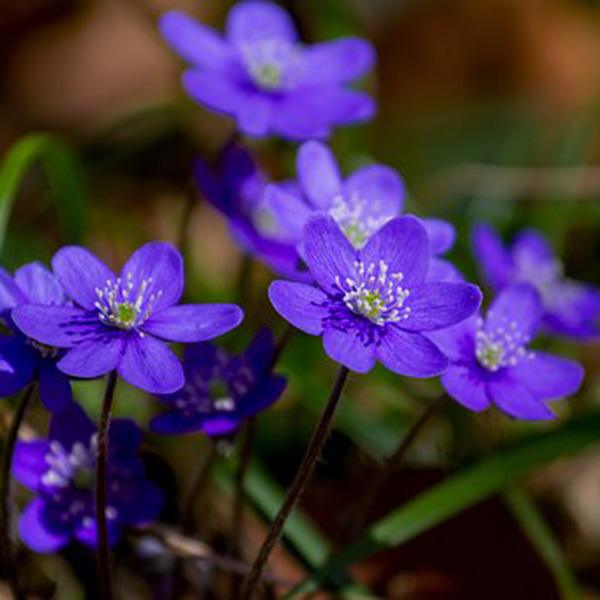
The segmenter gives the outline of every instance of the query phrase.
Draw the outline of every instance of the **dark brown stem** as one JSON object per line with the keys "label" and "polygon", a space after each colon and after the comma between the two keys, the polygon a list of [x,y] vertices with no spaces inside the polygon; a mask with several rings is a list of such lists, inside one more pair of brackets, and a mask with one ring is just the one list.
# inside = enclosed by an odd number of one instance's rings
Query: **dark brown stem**
{"label": "dark brown stem", "polygon": [[11,471],[12,461],[20,427],[33,394],[34,383],[30,383],[24,390],[18,403],[9,428],[3,450],[0,477],[0,566],[4,575],[9,582],[15,598],[20,599],[25,597],[20,588],[17,566],[11,542],[12,514],[11,487]]}
{"label": "dark brown stem", "polygon": [[199,195],[194,181],[190,180],[182,209],[176,240],[176,245],[180,252],[185,255],[186,254],[187,234],[191,218],[195,208],[199,203]]}
{"label": "dark brown stem", "polygon": [[285,349],[295,334],[296,330],[293,326],[288,324],[286,328],[280,338],[276,343],[273,354],[273,357],[270,365],[270,369],[273,370],[275,366],[281,357]]}
{"label": "dark brown stem", "polygon": [[387,458],[384,465],[378,472],[357,505],[351,520],[351,538],[357,537],[363,531],[367,517],[370,513],[377,498],[381,496],[389,481],[397,472],[404,460],[406,454],[421,431],[431,418],[438,412],[448,399],[448,395],[444,394],[427,405],[417,418],[394,452]]}
{"label": "dark brown stem", "polygon": [[109,544],[106,513],[108,484],[107,479],[107,470],[109,443],[110,416],[117,380],[117,373],[113,371],[108,375],[98,428],[96,464],[95,501],[97,536],[97,565],[99,581],[100,597],[104,600],[112,600],[112,591],[110,565]]}
{"label": "dark brown stem", "polygon": [[200,495],[206,486],[209,480],[215,463],[218,457],[218,450],[216,445],[211,442],[208,452],[204,460],[197,473],[186,501],[182,514],[182,529],[185,534],[191,535],[195,529],[195,510],[196,504]]}
{"label": "dark brown stem", "polygon": [[274,519],[242,590],[242,600],[252,600],[257,592],[257,587],[260,581],[269,556],[281,537],[284,526],[291,512],[299,501],[311,478],[327,437],[330,431],[333,419],[349,372],[346,367],[340,367],[337,377],[318,425],[314,431],[303,458],[292,483],[288,490],[283,503]]}

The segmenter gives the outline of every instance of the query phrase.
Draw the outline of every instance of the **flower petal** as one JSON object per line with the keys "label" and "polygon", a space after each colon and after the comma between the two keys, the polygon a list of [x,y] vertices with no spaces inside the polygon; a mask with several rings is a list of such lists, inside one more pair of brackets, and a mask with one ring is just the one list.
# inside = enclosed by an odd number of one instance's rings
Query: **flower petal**
{"label": "flower petal", "polygon": [[42,476],[48,469],[48,464],[45,459],[49,449],[48,441],[44,440],[36,440],[27,442],[17,441],[13,456],[11,469],[13,477],[22,485],[33,491],[37,490]]}
{"label": "flower petal", "polygon": [[270,406],[279,399],[286,387],[287,383],[286,377],[278,376],[271,376],[263,378],[260,384],[247,396],[243,398],[238,408],[246,418],[255,416]]}
{"label": "flower petal", "polygon": [[428,234],[430,250],[433,255],[443,254],[449,250],[454,244],[456,237],[456,230],[452,224],[441,219],[429,218],[425,218],[419,220],[425,228]]}
{"label": "flower petal", "polygon": [[441,377],[441,383],[449,395],[455,400],[472,411],[479,412],[489,407],[490,403],[484,382],[477,377],[477,372],[464,366],[451,366]]}
{"label": "flower petal", "polygon": [[126,334],[118,331],[106,331],[106,332],[84,341],[68,350],[64,357],[58,362],[57,366],[62,372],[74,377],[87,378],[95,378],[104,375],[117,368],[123,355],[126,342]]}
{"label": "flower petal", "polygon": [[361,373],[367,373],[375,366],[375,348],[374,344],[366,343],[358,330],[350,328],[346,330],[327,328],[323,334],[323,344],[326,354],[333,360],[353,371]]}
{"label": "flower petal", "polygon": [[465,283],[437,282],[433,283],[423,283],[410,289],[410,293],[404,305],[410,308],[410,314],[407,319],[400,322],[399,326],[403,329],[411,331],[431,331],[451,326],[471,316],[478,310],[482,300],[482,294],[477,286]]}
{"label": "flower petal", "polygon": [[217,73],[194,70],[187,70],[182,76],[182,84],[188,95],[194,100],[214,111],[231,115],[236,114],[241,102],[246,99],[246,94],[230,80]]}
{"label": "flower petal", "polygon": [[36,351],[29,346],[25,337],[20,335],[15,335],[7,337],[0,337],[0,397],[6,397],[11,396],[19,392],[29,383],[34,379],[35,373],[39,361]]}
{"label": "flower petal", "polygon": [[167,347],[165,343],[149,335],[143,337],[133,335],[128,338],[122,358],[118,367],[119,375],[128,383],[150,393],[163,394],[175,392],[186,384],[182,366],[176,355]]}
{"label": "flower petal", "polygon": [[104,288],[107,281],[116,279],[114,273],[102,262],[98,258],[82,247],[72,246],[67,246],[58,251],[52,259],[53,270],[58,280],[70,298],[82,307],[91,310],[95,310],[95,304],[98,298],[95,290]]}
{"label": "flower petal", "polygon": [[151,305],[154,313],[178,303],[183,291],[184,276],[183,269],[183,260],[181,254],[170,244],[162,242],[151,242],[143,246],[134,252],[121,271],[121,278],[125,281],[130,275],[134,287],[130,294],[134,298],[143,281],[148,282],[144,295],[145,299],[155,298]]}
{"label": "flower petal", "polygon": [[527,284],[515,284],[501,291],[489,308],[484,327],[488,331],[511,328],[530,339],[534,337],[539,325],[542,315],[542,307],[539,296],[533,287]]}
{"label": "flower petal", "polygon": [[317,108],[312,107],[308,97],[304,94],[294,93],[280,98],[278,104],[273,112],[271,125],[274,133],[286,139],[297,141],[320,139],[328,137],[331,131],[331,120]]}
{"label": "flower petal", "polygon": [[43,344],[59,348],[67,348],[75,346],[83,341],[95,337],[108,329],[101,323],[95,313],[75,307],[57,306],[48,306],[32,304],[17,306],[12,312],[12,318],[19,329],[27,336]]}
{"label": "flower petal", "polygon": [[295,42],[297,38],[297,33],[291,18],[284,9],[272,2],[256,1],[240,2],[233,6],[228,13],[226,25],[226,33],[227,39],[241,50],[247,45],[266,40],[278,40],[286,42]]}
{"label": "flower petal", "polygon": [[38,373],[39,383],[39,396],[46,409],[52,412],[56,412],[64,410],[73,400],[71,385],[67,376],[57,369],[55,361],[47,358],[46,360],[41,361]]}
{"label": "flower petal", "polygon": [[96,428],[94,424],[81,407],[76,402],[72,402],[65,410],[53,414],[50,423],[49,436],[49,440],[58,440],[64,447],[69,448],[76,442],[81,442],[86,446],[89,444],[90,438],[95,432]]}
{"label": "flower petal", "polygon": [[198,342],[208,340],[222,335],[230,331],[239,325],[243,319],[243,312],[238,306],[231,304],[205,304],[203,305],[184,305],[172,306],[153,315],[143,326],[144,331],[163,339],[175,342]]}
{"label": "flower petal", "polygon": [[378,230],[370,239],[360,253],[361,260],[366,264],[374,263],[376,266],[381,261],[387,263],[390,273],[403,273],[402,285],[409,287],[424,282],[429,264],[429,243],[425,228],[414,217],[404,216],[394,218]]}
{"label": "flower petal", "polygon": [[320,121],[325,125],[345,125],[367,121],[373,118],[376,112],[376,105],[372,98],[366,93],[334,86],[326,87],[320,86],[318,87],[308,87],[301,91],[296,92],[294,101],[298,107],[302,106],[307,118]]}
{"label": "flower petal", "polygon": [[334,199],[341,191],[342,182],[337,162],[332,152],[325,144],[315,141],[310,141],[303,144],[300,148],[297,155],[297,175],[302,190],[314,207],[324,209],[331,207]]}
{"label": "flower petal", "polygon": [[300,330],[312,335],[320,335],[323,330],[323,320],[328,316],[327,297],[318,287],[300,283],[283,281],[274,281],[270,286],[268,292],[269,298],[276,311],[285,319]]}
{"label": "flower petal", "polygon": [[584,376],[584,370],[577,362],[541,352],[535,351],[532,357],[521,361],[514,367],[510,369],[510,377],[528,389],[537,398],[543,400],[550,400],[562,398],[576,393],[580,386]]}
{"label": "flower petal", "polygon": [[300,240],[302,236],[304,228],[312,212],[300,195],[279,185],[269,185],[265,188],[264,197],[264,201],[269,213],[273,216],[277,223],[278,239],[285,239],[294,243]]}
{"label": "flower petal", "polygon": [[28,298],[20,288],[15,281],[4,269],[0,268],[0,315],[20,304],[28,302]]}
{"label": "flower petal", "polygon": [[345,83],[361,77],[373,68],[376,58],[373,46],[367,41],[360,38],[349,37],[322,43],[314,44],[306,48],[303,56],[306,63],[306,75],[302,83],[319,84],[330,84],[334,82]]}
{"label": "flower petal", "polygon": [[149,481],[145,481],[139,487],[137,495],[125,508],[125,512],[124,517],[128,525],[140,526],[150,523],[158,518],[164,505],[164,495],[161,489],[153,483]]}
{"label": "flower petal", "polygon": [[177,11],[168,11],[160,19],[159,28],[163,37],[169,44],[184,60],[208,70],[220,70],[227,66],[232,59],[232,55],[229,47],[217,32],[193,19],[184,13]]}
{"label": "flower petal", "polygon": [[488,392],[494,404],[504,412],[513,417],[518,419],[529,420],[544,420],[556,418],[555,416],[543,402],[535,398],[531,392],[524,386],[505,377],[487,383],[488,388]]}
{"label": "flower petal", "polygon": [[68,544],[70,537],[70,530],[62,530],[50,523],[46,515],[46,504],[41,498],[36,498],[27,506],[21,515],[19,522],[19,533],[20,537],[26,545],[34,551],[40,553],[51,553],[55,552]]}
{"label": "flower petal", "polygon": [[463,275],[454,264],[447,260],[438,258],[434,256],[430,259],[427,275],[427,281],[436,282],[436,281],[457,282],[465,282],[465,279]]}
{"label": "flower petal", "polygon": [[508,284],[512,275],[513,267],[510,255],[503,246],[501,238],[498,235],[489,225],[479,225],[474,228],[472,237],[473,249],[473,253],[477,260],[485,278],[490,285],[497,290]]}
{"label": "flower petal", "polygon": [[475,351],[475,338],[477,330],[478,314],[451,327],[438,330],[427,333],[427,337],[453,362],[469,362],[473,359]]}
{"label": "flower petal", "polygon": [[381,361],[385,367],[394,372],[405,376],[421,378],[437,376],[444,372],[448,366],[448,360],[432,342],[420,334],[405,331],[393,326],[387,326],[385,332],[382,336],[377,347],[376,354],[377,359]]}
{"label": "flower petal", "polygon": [[311,273],[319,285],[327,292],[339,291],[336,282],[337,278],[343,279],[354,276],[357,254],[346,237],[332,218],[327,216],[315,216],[309,220],[305,228],[304,235],[305,259]]}
{"label": "flower petal", "polygon": [[519,233],[514,240],[512,245],[511,252],[513,260],[515,265],[523,264],[542,267],[548,265],[553,267],[556,259],[554,253],[547,240],[538,232],[532,229],[528,229]]}
{"label": "flower petal", "polygon": [[596,287],[567,279],[556,286],[552,304],[546,302],[544,320],[544,325],[546,329],[556,334],[563,335],[583,340],[596,338],[600,336],[600,290]]}
{"label": "flower petal", "polygon": [[242,101],[238,104],[235,113],[240,130],[248,136],[263,137],[269,133],[271,122],[271,116],[273,111],[272,102],[262,94],[253,91],[246,94]]}
{"label": "flower petal", "polygon": [[150,422],[150,430],[156,434],[167,435],[176,435],[196,432],[201,430],[204,420],[201,416],[194,418],[188,418],[177,409],[166,411],[154,417]]}
{"label": "flower petal", "polygon": [[26,295],[29,302],[47,305],[61,305],[66,303],[66,296],[62,287],[54,275],[45,267],[41,264],[35,262],[24,266],[17,270],[15,274],[15,281]]}

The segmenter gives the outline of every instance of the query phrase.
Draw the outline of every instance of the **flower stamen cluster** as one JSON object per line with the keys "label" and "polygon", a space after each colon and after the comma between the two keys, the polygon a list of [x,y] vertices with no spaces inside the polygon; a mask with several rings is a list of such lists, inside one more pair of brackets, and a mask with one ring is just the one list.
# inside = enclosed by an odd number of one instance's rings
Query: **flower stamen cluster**
{"label": "flower stamen cluster", "polygon": [[68,452],[59,441],[54,440],[50,443],[49,451],[44,458],[49,468],[42,476],[42,483],[51,488],[65,488],[73,486],[79,489],[91,489],[94,481],[95,457],[97,450],[97,435],[93,434],[87,447],[82,442],[75,442]]}
{"label": "flower stamen cluster", "polygon": [[266,38],[242,46],[242,59],[249,75],[256,86],[266,91],[277,91],[291,87],[292,82],[289,77],[289,71],[299,60],[299,50],[293,45],[285,42],[280,39],[272,39]]}
{"label": "flower stamen cluster", "polygon": [[476,337],[476,358],[481,365],[490,371],[495,372],[504,367],[513,367],[523,360],[533,358],[535,354],[527,350],[526,346],[531,339],[518,330],[518,324],[514,321],[503,320],[499,326],[491,330],[485,328],[483,320],[479,319]]}

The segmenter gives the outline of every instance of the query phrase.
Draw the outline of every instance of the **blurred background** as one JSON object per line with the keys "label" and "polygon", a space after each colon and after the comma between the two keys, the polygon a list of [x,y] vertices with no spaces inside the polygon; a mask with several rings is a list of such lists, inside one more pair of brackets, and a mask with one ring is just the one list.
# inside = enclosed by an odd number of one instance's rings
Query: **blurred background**
{"label": "blurred background", "polygon": [[[378,52],[378,67],[365,85],[378,98],[379,114],[371,124],[337,131],[332,142],[346,172],[367,161],[380,161],[400,169],[409,190],[409,208],[420,214],[448,218],[461,234],[451,256],[472,281],[478,280],[468,236],[475,221],[489,220],[507,236],[526,226],[538,227],[562,254],[568,275],[600,285],[600,1],[584,0],[291,0],[282,3],[291,11],[304,39],[314,41],[353,34],[370,38]],[[233,131],[229,120],[210,114],[184,97],[178,82],[183,66],[157,34],[157,19],[164,10],[181,9],[220,29],[230,3],[219,0],[2,0],[0,19],[0,155],[29,134],[50,134],[60,147],[46,179],[43,160],[32,165],[21,180],[2,254],[2,262],[8,269],[34,259],[47,261],[65,239],[81,241],[116,266],[137,246],[151,239],[176,240],[190,187],[190,168],[195,155],[213,158]],[[479,468],[468,482],[472,493],[456,510],[443,514],[451,492],[434,496],[420,529],[401,538],[404,543],[353,566],[351,575],[380,598],[600,598],[600,451],[586,441],[572,448],[559,436],[552,452],[512,482],[510,462],[493,490],[484,487],[489,457],[519,446],[524,438],[558,431],[588,417],[600,422],[600,346],[552,342],[560,351],[584,362],[587,374],[585,386],[575,398],[556,404],[562,419],[553,424],[518,424],[492,412],[476,416],[450,405],[426,428],[395,483],[380,501],[373,519],[447,480],[457,471]],[[440,394],[437,381],[405,381],[382,370],[352,380],[327,451],[285,548],[275,555],[274,570],[284,579],[298,581],[334,547],[344,546],[342,505],[366,484],[381,458],[392,450],[424,402]],[[286,396],[259,424],[256,459],[248,482],[250,504],[244,553],[252,558],[264,534],[264,517],[276,510],[282,490],[290,480],[335,373],[315,339],[295,337],[280,367],[292,379]],[[188,295],[201,301],[237,299],[243,260],[219,214],[198,200],[187,223]],[[151,471],[174,492],[163,519],[177,522],[177,501],[206,453],[207,442],[194,435],[175,440],[147,436]],[[69,550],[59,556],[38,558],[23,554],[43,597],[94,597],[93,562],[82,550]],[[167,597],[169,557],[143,539],[129,542],[120,550],[119,575],[126,597]],[[224,344],[239,350],[261,323],[284,329],[269,307],[265,292],[270,274],[254,264],[243,298],[248,317],[241,334],[228,335]],[[211,492],[198,508],[203,538],[216,545],[227,526],[227,501],[234,457],[222,457]],[[250,144],[275,179],[294,175],[295,148],[278,141],[255,141]],[[217,583],[208,584],[210,567],[194,562],[179,596],[228,598]],[[157,405],[122,385],[116,410],[145,424]],[[97,411],[102,383],[78,383],[78,396],[92,414]],[[46,416],[33,414],[32,425],[43,431]],[[563,458],[562,443],[576,455]]]}

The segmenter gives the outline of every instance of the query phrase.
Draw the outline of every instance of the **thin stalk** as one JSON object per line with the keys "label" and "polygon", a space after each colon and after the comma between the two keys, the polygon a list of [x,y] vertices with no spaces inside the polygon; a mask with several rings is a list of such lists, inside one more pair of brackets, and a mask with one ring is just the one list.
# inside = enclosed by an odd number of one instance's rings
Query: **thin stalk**
{"label": "thin stalk", "polygon": [[260,581],[269,556],[281,537],[284,526],[290,514],[301,498],[313,474],[315,467],[331,428],[332,422],[349,372],[347,368],[342,366],[339,370],[337,377],[320,420],[313,433],[303,458],[292,483],[288,490],[283,503],[273,521],[256,559],[242,589],[242,600],[252,600],[257,592],[257,587]]}
{"label": "thin stalk", "polygon": [[176,240],[176,246],[182,254],[186,254],[187,238],[188,230],[191,218],[195,208],[199,203],[199,194],[193,179],[189,184],[185,197],[178,228]]}
{"label": "thin stalk", "polygon": [[96,465],[95,500],[97,536],[97,550],[96,554],[100,593],[100,597],[104,600],[112,600],[112,589],[110,567],[109,544],[106,513],[107,503],[107,471],[110,419],[110,414],[113,402],[117,379],[117,371],[112,371],[108,376],[102,406],[100,420],[98,426]]}
{"label": "thin stalk", "polygon": [[11,483],[11,466],[19,430],[32,397],[35,383],[30,383],[24,390],[18,403],[9,428],[3,450],[0,477],[0,564],[3,568],[4,574],[9,582],[15,598],[20,599],[25,597],[20,589],[18,573],[10,537],[12,518]]}
{"label": "thin stalk", "polygon": [[386,460],[384,466],[380,469],[362,497],[353,512],[351,531],[351,538],[358,536],[364,529],[366,520],[376,501],[380,497],[390,480],[403,464],[404,458],[421,431],[433,416],[438,412],[448,399],[447,394],[443,394],[435,400],[427,405],[414,422],[396,449]]}

